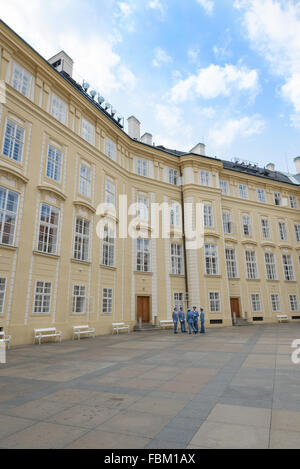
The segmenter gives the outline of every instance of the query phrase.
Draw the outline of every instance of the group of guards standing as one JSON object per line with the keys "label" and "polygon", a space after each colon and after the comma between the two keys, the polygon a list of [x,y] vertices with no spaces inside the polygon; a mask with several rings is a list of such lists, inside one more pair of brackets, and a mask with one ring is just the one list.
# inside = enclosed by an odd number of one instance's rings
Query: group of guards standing
{"label": "group of guards standing", "polygon": [[[174,334],[177,334],[178,322],[180,322],[181,330],[182,333],[186,333],[186,321],[188,324],[188,330],[189,334],[205,333],[205,317],[203,308],[200,308],[200,316],[195,305],[193,309],[189,308],[187,310],[187,314],[186,316],[182,306],[181,305],[178,312],[178,307],[175,307],[172,315],[174,326]],[[200,318],[200,323],[201,327],[199,332],[199,316]]]}

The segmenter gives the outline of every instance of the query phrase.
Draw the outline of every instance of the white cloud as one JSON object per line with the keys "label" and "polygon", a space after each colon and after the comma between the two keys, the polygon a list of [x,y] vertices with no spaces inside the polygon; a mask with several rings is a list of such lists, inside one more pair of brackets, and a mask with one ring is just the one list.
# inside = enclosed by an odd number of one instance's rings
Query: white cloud
{"label": "white cloud", "polygon": [[226,148],[230,147],[235,140],[239,138],[247,138],[253,135],[261,134],[265,127],[265,123],[259,116],[255,115],[250,117],[247,116],[242,118],[236,119],[228,119],[227,121],[215,124],[215,126],[211,128],[208,135],[208,139],[211,146],[217,149]]}
{"label": "white cloud", "polygon": [[153,66],[158,67],[163,64],[171,63],[173,60],[166,52],[166,51],[159,47],[158,46],[155,50],[155,56],[152,62]]}
{"label": "white cloud", "polygon": [[168,148],[175,149],[181,149],[186,150],[194,146],[193,129],[191,125],[186,124],[183,114],[183,112],[179,107],[166,104],[157,104],[155,108],[155,114],[158,126],[162,134],[157,133],[155,138],[156,144],[161,144]]}
{"label": "white cloud", "polygon": [[214,7],[214,1],[210,0],[197,0],[197,1],[205,10],[208,15],[212,14]]}
{"label": "white cloud", "polygon": [[186,100],[193,97],[200,97],[206,99],[213,99],[222,96],[229,96],[235,91],[246,91],[251,93],[252,95],[257,93],[258,89],[258,74],[256,70],[250,70],[243,66],[226,65],[223,67],[213,64],[208,67],[200,69],[197,75],[190,75],[186,80],[181,80],[172,88],[170,93],[171,99],[175,103]]}
{"label": "white cloud", "polygon": [[281,95],[293,105],[295,114],[292,118],[293,123],[299,122],[300,114],[300,7],[300,3],[288,0],[240,0],[235,2],[235,7],[244,13],[244,22],[248,37],[254,49],[256,50],[269,62],[272,73],[279,76],[285,80],[285,84],[281,87]]}
{"label": "white cloud", "polygon": [[197,62],[199,57],[200,49],[197,47],[193,47],[189,49],[187,53],[188,57],[191,62]]}
{"label": "white cloud", "polygon": [[163,18],[164,15],[165,13],[165,7],[162,3],[161,0],[150,0],[148,4],[149,8],[153,9],[154,10],[158,10]]}

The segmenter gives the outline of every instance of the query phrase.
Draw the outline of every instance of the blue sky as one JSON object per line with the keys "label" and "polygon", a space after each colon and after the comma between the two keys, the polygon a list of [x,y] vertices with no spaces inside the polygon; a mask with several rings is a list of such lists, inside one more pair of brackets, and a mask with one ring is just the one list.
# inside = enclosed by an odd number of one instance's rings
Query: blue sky
{"label": "blue sky", "polygon": [[155,143],[182,150],[189,150],[200,141],[206,143],[208,155],[229,159],[237,157],[262,164],[273,162],[283,171],[294,171],[293,158],[300,155],[300,0],[134,0],[31,0],[26,3],[20,0],[11,0],[1,7],[1,18],[47,59],[63,48],[75,61],[75,77],[80,81],[84,78],[110,101],[126,119],[133,114],[142,122],[142,132],[148,131],[153,134]]}

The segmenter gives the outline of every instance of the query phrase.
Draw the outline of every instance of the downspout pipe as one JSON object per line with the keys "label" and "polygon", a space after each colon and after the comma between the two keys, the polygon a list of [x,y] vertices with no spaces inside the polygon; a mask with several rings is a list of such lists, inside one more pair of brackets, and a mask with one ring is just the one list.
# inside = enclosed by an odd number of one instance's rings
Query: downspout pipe
{"label": "downspout pipe", "polygon": [[183,245],[184,261],[185,281],[185,286],[187,297],[186,302],[188,308],[189,306],[189,288],[188,279],[187,258],[186,246],[185,225],[185,220],[184,201],[183,186],[182,182],[183,180],[182,173],[182,169],[180,166],[180,170],[181,190],[181,196],[182,216],[182,227]]}

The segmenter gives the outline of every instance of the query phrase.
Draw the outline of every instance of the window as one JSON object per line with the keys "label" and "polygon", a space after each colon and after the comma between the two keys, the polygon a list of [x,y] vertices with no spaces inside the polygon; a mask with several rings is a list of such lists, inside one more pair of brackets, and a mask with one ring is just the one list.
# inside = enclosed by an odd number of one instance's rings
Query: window
{"label": "window", "polygon": [[242,219],[243,227],[243,234],[246,236],[251,236],[252,234],[251,221],[250,216],[246,215],[244,215]]}
{"label": "window", "polygon": [[51,289],[52,285],[51,282],[37,281],[36,283],[35,294],[34,307],[34,311],[32,312],[39,314],[49,314],[50,312],[51,294]]}
{"label": "window", "polygon": [[107,156],[115,161],[116,159],[116,144],[111,139],[107,138],[106,139],[106,154]]}
{"label": "window", "polygon": [[104,266],[114,267],[114,261],[115,239],[115,234],[114,230],[110,229],[108,225],[107,225],[105,226],[104,227],[104,234],[102,242],[102,262]]}
{"label": "window", "polygon": [[175,292],[174,295],[174,307],[175,305],[178,309],[182,306],[184,309],[184,293],[179,293]]}
{"label": "window", "polygon": [[218,259],[217,246],[212,244],[206,244],[205,247],[205,258],[206,274],[209,275],[218,275],[218,270],[219,272],[218,265]]}
{"label": "window", "polygon": [[179,175],[178,171],[171,168],[169,168],[169,183],[174,185],[178,185],[179,179]]}
{"label": "window", "polygon": [[238,276],[237,269],[236,254],[234,249],[225,249],[226,260],[227,272],[228,278],[237,278]]}
{"label": "window", "polygon": [[94,136],[95,130],[93,125],[89,122],[86,119],[82,118],[82,122],[81,133],[82,138],[86,140],[88,143],[93,144],[94,144]]}
{"label": "window", "polygon": [[148,162],[147,160],[141,159],[139,158],[137,161],[137,174],[141,176],[148,177]]}
{"label": "window", "polygon": [[279,222],[278,224],[279,230],[280,240],[285,241],[287,240],[287,236],[286,225],[284,222]]}
{"label": "window", "polygon": [[291,311],[294,312],[298,311],[298,303],[297,296],[295,295],[289,295],[290,307]]}
{"label": "window", "polygon": [[148,221],[149,217],[149,200],[147,197],[139,195],[138,198],[138,218],[142,219],[140,220]]}
{"label": "window", "polygon": [[280,206],[282,205],[282,198],[281,193],[275,192],[274,193],[274,201],[275,205]]}
{"label": "window", "polygon": [[257,188],[257,197],[259,202],[266,203],[266,194],[264,189],[259,188],[258,190]]}
{"label": "window", "polygon": [[105,185],[105,203],[114,207],[115,207],[115,185],[111,180],[107,179],[106,178]]}
{"label": "window", "polygon": [[222,180],[220,180],[220,187],[223,195],[229,195],[229,185],[228,181]]}
{"label": "window", "polygon": [[210,173],[209,171],[201,170],[200,173],[200,184],[204,186],[210,186],[210,182],[211,178],[210,177]]}
{"label": "window", "polygon": [[290,206],[292,209],[296,209],[298,208],[298,204],[297,199],[295,196],[290,196]]}
{"label": "window", "polygon": [[231,216],[230,212],[223,212],[222,214],[223,224],[223,228],[224,234],[232,234],[233,232],[233,225],[231,220]]}
{"label": "window", "polygon": [[183,271],[182,249],[182,244],[172,243],[171,246],[171,256],[172,274],[175,275],[182,275]]}
{"label": "window", "polygon": [[251,294],[252,311],[255,313],[257,312],[261,312],[261,305],[260,294]]}
{"label": "window", "polygon": [[62,163],[62,152],[56,148],[49,144],[48,151],[47,169],[46,173],[47,177],[54,180],[55,181],[60,183],[61,181]]}
{"label": "window", "polygon": [[24,142],[25,130],[21,127],[15,123],[7,119],[4,138],[3,155],[7,156],[8,158],[13,160],[19,163],[22,161]]}
{"label": "window", "polygon": [[80,217],[76,217],[75,235],[74,252],[74,259],[87,262],[89,257],[89,232],[90,222],[87,220]]}
{"label": "window", "polygon": [[67,104],[54,94],[52,94],[52,98],[51,111],[52,116],[59,121],[64,124],[66,123],[67,108]]}
{"label": "window", "polygon": [[80,166],[79,187],[79,193],[89,198],[91,197],[91,169],[82,163]]}
{"label": "window", "polygon": [[39,232],[38,247],[38,251],[45,253],[52,254],[56,254],[57,244],[58,231],[59,215],[59,210],[56,208],[43,203],[41,204],[40,221]]}
{"label": "window", "polygon": [[281,311],[280,298],[278,294],[271,294],[271,299],[272,311],[275,312],[279,312]]}
{"label": "window", "polygon": [[214,223],[213,218],[213,210],[211,205],[204,205],[204,226],[207,227],[213,227]]}
{"label": "window", "polygon": [[14,64],[12,83],[12,86],[18,91],[28,98],[30,97],[31,85],[32,79],[32,75],[20,66],[18,64]]}
{"label": "window", "polygon": [[262,238],[267,239],[271,238],[270,237],[270,228],[268,219],[264,218],[262,218],[261,221],[262,234]]}
{"label": "window", "polygon": [[239,184],[239,194],[240,198],[244,199],[248,199],[248,189],[247,185]]}
{"label": "window", "polygon": [[246,266],[247,274],[247,278],[250,279],[258,279],[258,273],[256,259],[256,255],[255,251],[245,251]]}
{"label": "window", "polygon": [[276,267],[275,257],[273,253],[265,253],[265,260],[266,272],[267,280],[277,280],[277,276]]}
{"label": "window", "polygon": [[72,312],[74,314],[83,314],[87,311],[85,311],[86,307],[86,287],[84,286],[78,285],[74,285],[73,290]]}
{"label": "window", "polygon": [[286,281],[293,281],[295,280],[294,275],[293,265],[291,255],[283,255],[282,257],[283,261],[283,265],[284,275]]}
{"label": "window", "polygon": [[216,313],[220,312],[220,294],[217,292],[211,292],[209,293],[210,311],[212,313]]}
{"label": "window", "polygon": [[0,314],[3,314],[4,308],[5,293],[6,289],[6,278],[0,278]]}
{"label": "window", "polygon": [[6,189],[0,186],[0,244],[13,245],[14,243],[14,239],[16,220],[18,204],[18,194],[12,191]]}
{"label": "window", "polygon": [[141,238],[137,238],[137,271],[140,272],[150,272],[150,240]]}
{"label": "window", "polygon": [[103,314],[112,314],[112,297],[113,293],[112,289],[108,288],[104,288],[103,291],[102,310]]}
{"label": "window", "polygon": [[300,242],[300,225],[295,225],[294,228],[295,226],[295,230],[296,240],[298,242]]}
{"label": "window", "polygon": [[170,212],[171,222],[171,226],[175,226],[178,227],[180,226],[181,216],[181,209],[180,205],[176,202],[173,202],[171,205]]}

